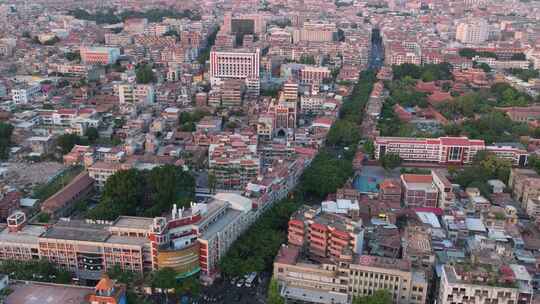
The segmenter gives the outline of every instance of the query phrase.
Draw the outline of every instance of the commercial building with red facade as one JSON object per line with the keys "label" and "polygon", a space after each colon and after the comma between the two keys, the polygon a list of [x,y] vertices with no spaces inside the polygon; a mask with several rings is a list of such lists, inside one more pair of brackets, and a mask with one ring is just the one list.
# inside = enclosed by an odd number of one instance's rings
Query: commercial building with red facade
{"label": "commercial building with red facade", "polygon": [[115,63],[118,59],[120,55],[120,49],[116,48],[104,47],[80,47],[80,53],[82,62],[86,64],[100,64],[104,65],[111,64]]}
{"label": "commercial building with red facade", "polygon": [[360,253],[361,251],[364,239],[364,231],[357,222],[346,216],[337,214],[323,212],[306,206],[295,213],[289,222],[288,227],[288,242],[290,245],[303,246],[305,245],[311,255],[317,258],[329,258],[335,260],[348,259],[355,253]]}
{"label": "commercial building with red facade", "polygon": [[166,267],[174,268],[180,277],[186,277],[201,272],[203,278],[215,275],[218,271],[218,263],[232,244],[258,216],[263,209],[254,208],[251,199],[232,193],[217,193],[209,203],[191,204],[190,208],[173,208],[170,216],[153,218],[121,216],[114,221],[73,220],[67,219],[61,220],[50,226],[28,224],[24,213],[16,212],[7,219],[8,225],[0,228],[0,260],[15,260],[24,261],[40,259],[47,260],[73,273],[79,278],[85,280],[99,280],[103,273],[116,266],[126,271],[144,272]]}
{"label": "commercial building with red facade", "polygon": [[476,140],[465,137],[416,138],[396,137],[377,137],[375,140],[375,158],[378,159],[389,153],[398,154],[404,161],[419,162],[428,162],[442,164],[454,164],[458,165],[471,163],[478,152],[485,150],[489,152],[494,153],[497,157],[511,161],[514,166],[523,166],[527,164],[528,153],[520,147],[510,144],[486,146],[484,140]]}
{"label": "commercial building with red facade", "polygon": [[403,174],[401,177],[403,191],[403,201],[405,206],[410,207],[437,207],[438,201],[438,190],[433,183],[433,177],[429,174],[425,175],[417,174]]}

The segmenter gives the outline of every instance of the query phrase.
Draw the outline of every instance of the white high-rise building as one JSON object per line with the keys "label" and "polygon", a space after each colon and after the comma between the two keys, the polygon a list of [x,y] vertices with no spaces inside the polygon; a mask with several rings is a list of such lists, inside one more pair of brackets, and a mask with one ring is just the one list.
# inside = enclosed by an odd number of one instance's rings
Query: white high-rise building
{"label": "white high-rise building", "polygon": [[11,90],[12,100],[15,104],[26,104],[32,101],[36,95],[37,96],[41,91],[41,86],[38,82],[37,84],[31,84],[22,86]]}
{"label": "white high-rise building", "polygon": [[210,76],[212,86],[218,85],[225,80],[230,79],[237,79],[246,81],[247,89],[249,92],[253,89],[258,91],[260,76],[260,50],[258,49],[253,50],[243,49],[236,49],[234,50],[212,50],[210,56]]}
{"label": "white high-rise building", "polygon": [[483,19],[470,19],[462,21],[458,25],[456,31],[456,40],[466,44],[476,44],[485,42],[488,38],[489,32],[489,27],[487,21]]}

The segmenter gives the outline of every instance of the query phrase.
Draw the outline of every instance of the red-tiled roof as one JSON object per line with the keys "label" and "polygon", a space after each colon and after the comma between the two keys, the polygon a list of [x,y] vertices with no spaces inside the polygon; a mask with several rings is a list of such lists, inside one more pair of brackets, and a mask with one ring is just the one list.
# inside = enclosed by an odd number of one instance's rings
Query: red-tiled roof
{"label": "red-tiled roof", "polygon": [[432,181],[432,177],[431,175],[415,174],[403,174],[402,176],[402,180],[406,181],[404,182],[415,183],[431,183]]}
{"label": "red-tiled roof", "polygon": [[59,209],[63,207],[81,193],[90,187],[94,183],[94,179],[92,179],[85,171],[77,176],[67,185],[48,199],[42,204],[41,209],[48,212],[54,212]]}
{"label": "red-tiled roof", "polygon": [[470,140],[468,138],[464,137],[441,137],[440,140],[442,145],[455,146],[469,146],[472,144]]}

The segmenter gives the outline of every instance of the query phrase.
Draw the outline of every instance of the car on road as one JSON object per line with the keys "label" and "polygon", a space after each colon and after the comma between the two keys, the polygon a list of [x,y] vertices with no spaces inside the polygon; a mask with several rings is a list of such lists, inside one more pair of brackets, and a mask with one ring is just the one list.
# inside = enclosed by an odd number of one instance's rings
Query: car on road
{"label": "car on road", "polygon": [[251,272],[245,276],[245,286],[249,288],[253,286],[254,283],[257,276],[257,273],[255,272]]}
{"label": "car on road", "polygon": [[239,288],[244,286],[244,279],[240,279],[236,284],[236,287],[240,287]]}

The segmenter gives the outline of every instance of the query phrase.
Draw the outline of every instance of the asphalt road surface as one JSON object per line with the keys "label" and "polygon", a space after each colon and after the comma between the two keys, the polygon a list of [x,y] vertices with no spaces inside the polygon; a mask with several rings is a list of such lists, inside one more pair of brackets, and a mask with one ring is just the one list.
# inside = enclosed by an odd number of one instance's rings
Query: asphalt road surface
{"label": "asphalt road surface", "polygon": [[239,304],[266,304],[266,293],[269,279],[268,275],[260,275],[256,280],[255,286],[249,287],[238,287],[231,284],[230,280],[223,280],[217,281],[211,286],[203,288],[200,296],[193,302],[199,304],[228,304],[232,303]]}

